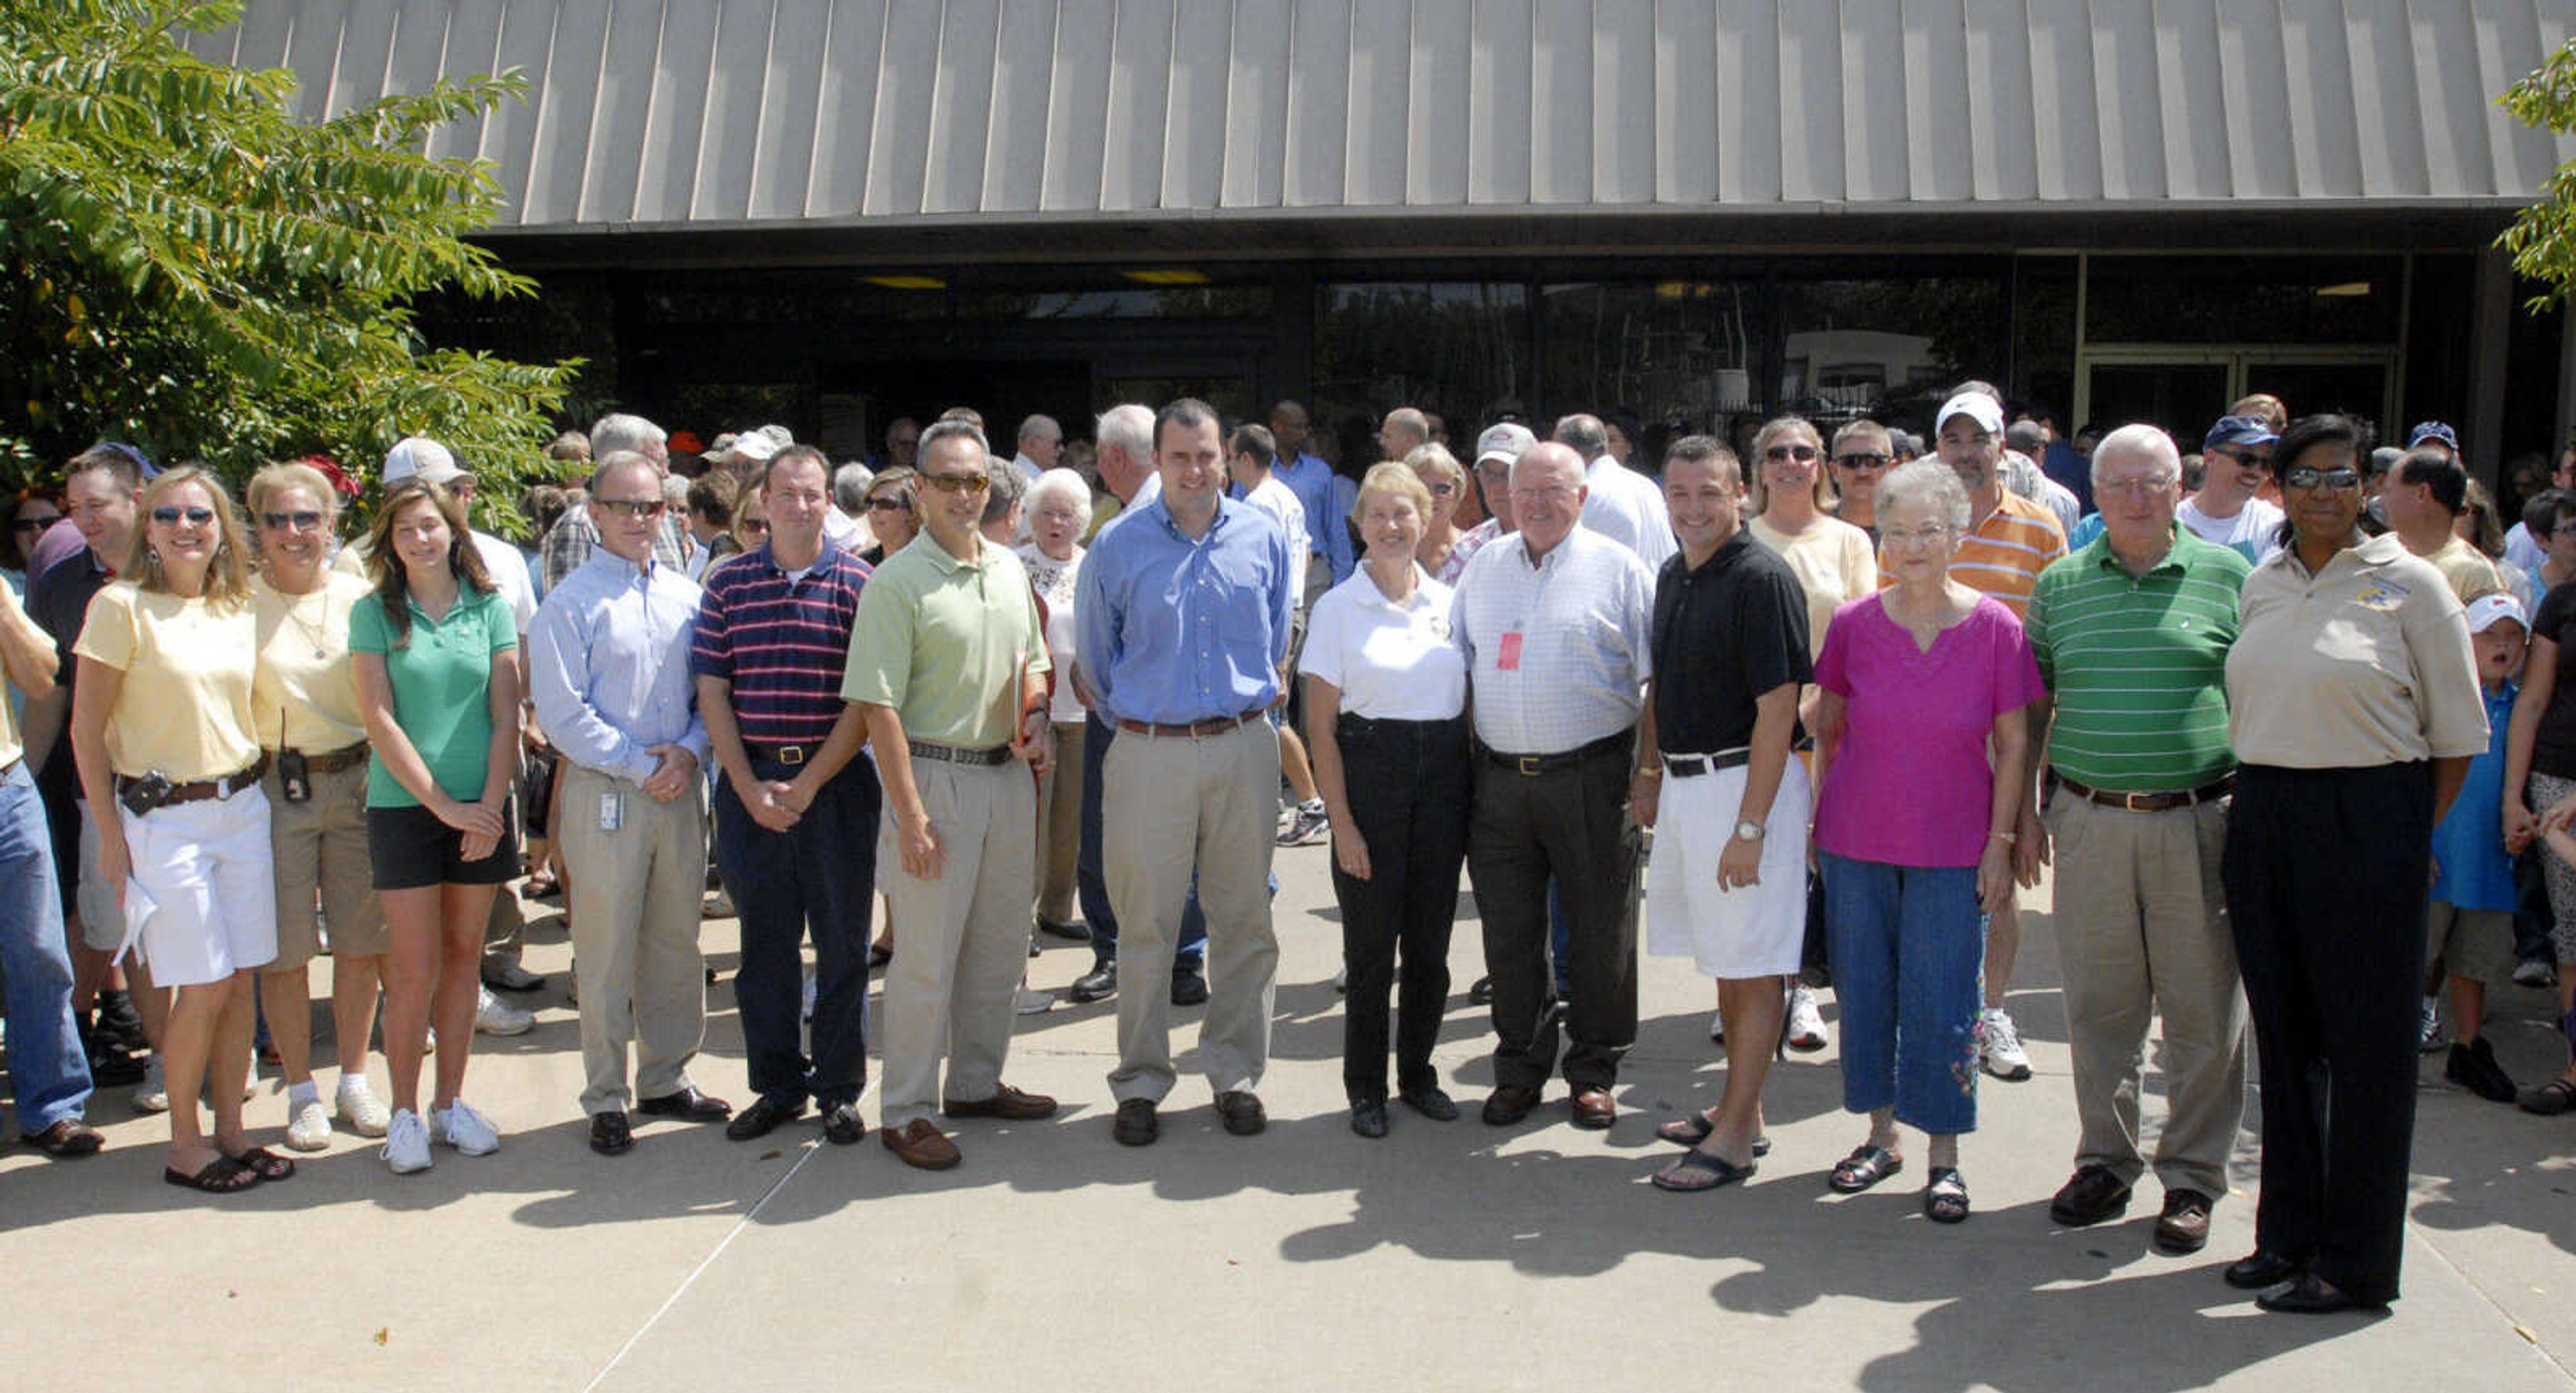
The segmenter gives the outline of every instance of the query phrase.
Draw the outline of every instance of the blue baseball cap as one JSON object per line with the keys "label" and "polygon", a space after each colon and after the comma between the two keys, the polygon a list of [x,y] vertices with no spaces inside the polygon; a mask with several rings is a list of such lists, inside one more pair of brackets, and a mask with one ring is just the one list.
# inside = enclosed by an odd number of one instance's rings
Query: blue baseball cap
{"label": "blue baseball cap", "polygon": [[2204,452],[2231,447],[2268,445],[2277,442],[2278,436],[2263,418],[2250,415],[2229,415],[2219,419],[2206,434],[2203,445]]}
{"label": "blue baseball cap", "polygon": [[149,481],[164,471],[139,447],[125,442],[102,440],[96,442],[82,453],[103,452],[114,454],[125,458],[135,466],[141,479]]}
{"label": "blue baseball cap", "polygon": [[2430,440],[2438,440],[2456,454],[2460,451],[2459,441],[2452,427],[2444,422],[2435,420],[2419,423],[2410,430],[2406,448],[2411,449]]}

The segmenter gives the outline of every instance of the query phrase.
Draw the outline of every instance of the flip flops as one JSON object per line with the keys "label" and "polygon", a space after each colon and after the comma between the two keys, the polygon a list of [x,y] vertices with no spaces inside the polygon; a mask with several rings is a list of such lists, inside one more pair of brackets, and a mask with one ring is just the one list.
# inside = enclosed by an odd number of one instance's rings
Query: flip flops
{"label": "flip flops", "polygon": [[[1714,1131],[1714,1123],[1701,1113],[1692,1113],[1660,1125],[1656,1130],[1656,1135],[1660,1140],[1686,1147],[1696,1147]],[[1770,1155],[1772,1143],[1768,1135],[1756,1137],[1752,1147],[1752,1154],[1758,1159]]]}
{"label": "flip flops", "polygon": [[1904,1163],[1901,1158],[1879,1146],[1863,1144],[1834,1166],[1828,1185],[1836,1193],[1857,1194],[1873,1188],[1882,1181],[1902,1171]]}
{"label": "flip flops", "polygon": [[1758,1164],[1737,1166],[1719,1157],[1693,1149],[1684,1153],[1651,1177],[1651,1183],[1660,1190],[1679,1193],[1692,1193],[1715,1189],[1747,1180],[1757,1172]]}
{"label": "flip flops", "polygon": [[165,1183],[210,1194],[233,1194],[248,1190],[261,1183],[261,1176],[249,1167],[228,1157],[219,1156],[192,1174],[180,1172],[174,1168],[164,1167]]}
{"label": "flip flops", "polygon": [[262,1147],[255,1146],[228,1158],[233,1163],[250,1171],[262,1182],[282,1181],[294,1175],[296,1167],[294,1161]]}

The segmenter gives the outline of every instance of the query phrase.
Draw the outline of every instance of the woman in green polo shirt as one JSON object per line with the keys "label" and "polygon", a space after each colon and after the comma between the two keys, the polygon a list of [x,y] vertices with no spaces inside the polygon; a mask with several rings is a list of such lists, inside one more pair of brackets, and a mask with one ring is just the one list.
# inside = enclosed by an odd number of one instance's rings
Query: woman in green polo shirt
{"label": "woman in green polo shirt", "polygon": [[[460,500],[444,485],[414,477],[388,491],[366,546],[374,591],[352,609],[350,642],[368,734],[373,746],[367,791],[370,862],[391,939],[385,977],[384,1033],[394,1109],[382,1155],[398,1175],[429,1168],[430,1128],[465,1155],[485,1155],[499,1146],[492,1122],[458,1097],[474,1032],[482,935],[496,889],[516,872],[517,848],[509,800],[520,728],[516,622],[471,545]],[[434,1024],[442,1041],[428,1125],[416,1106],[427,1029]]]}

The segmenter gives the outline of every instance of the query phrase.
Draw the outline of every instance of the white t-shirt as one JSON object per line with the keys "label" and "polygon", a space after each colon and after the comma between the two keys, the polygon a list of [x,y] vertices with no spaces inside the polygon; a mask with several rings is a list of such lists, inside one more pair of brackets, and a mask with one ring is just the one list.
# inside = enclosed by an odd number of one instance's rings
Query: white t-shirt
{"label": "white t-shirt", "polygon": [[[1292,490],[1273,475],[1265,478],[1245,495],[1243,500],[1272,517],[1288,537],[1293,557],[1306,557],[1313,551],[1303,506]],[[1302,608],[1304,602],[1302,585],[1295,595],[1295,603]]]}
{"label": "white t-shirt", "polygon": [[2248,498],[2235,516],[2227,518],[2213,518],[2202,512],[2190,498],[2185,500],[2177,507],[2176,518],[2202,540],[2237,548],[2251,562],[2259,564],[2279,549],[2278,534],[2285,515],[2279,507],[2257,498]]}
{"label": "white t-shirt", "polygon": [[1304,647],[1300,670],[1332,684],[1341,692],[1339,710],[1366,718],[1396,720],[1444,720],[1458,716],[1464,709],[1467,677],[1465,655],[1449,640],[1453,591],[1417,569],[1414,594],[1400,606],[1389,601],[1364,566],[1316,600]]}
{"label": "white t-shirt", "polygon": [[1620,465],[1607,454],[1589,465],[1585,481],[1587,490],[1581,516],[1581,524],[1630,548],[1645,564],[1650,574],[1659,573],[1663,563],[1679,550],[1662,492],[1651,480]]}

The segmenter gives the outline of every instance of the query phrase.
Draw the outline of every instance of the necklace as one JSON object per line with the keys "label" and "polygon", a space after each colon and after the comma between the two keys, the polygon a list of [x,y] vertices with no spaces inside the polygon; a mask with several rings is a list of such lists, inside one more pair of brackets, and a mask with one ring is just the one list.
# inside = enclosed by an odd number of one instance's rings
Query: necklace
{"label": "necklace", "polygon": [[[325,585],[306,595],[295,595],[280,591],[288,600],[285,614],[314,646],[313,658],[319,661],[330,658],[327,628],[328,594]],[[323,623],[308,622],[301,612],[307,598],[321,598],[325,614]]]}

